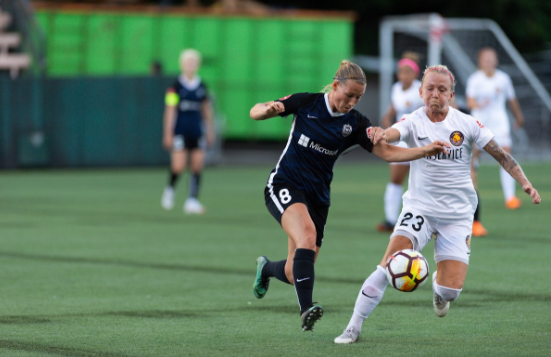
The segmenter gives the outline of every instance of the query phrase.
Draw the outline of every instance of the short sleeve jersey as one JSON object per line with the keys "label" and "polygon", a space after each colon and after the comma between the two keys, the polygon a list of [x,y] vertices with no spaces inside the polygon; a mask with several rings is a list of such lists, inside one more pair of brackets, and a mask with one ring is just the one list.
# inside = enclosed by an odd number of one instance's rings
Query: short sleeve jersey
{"label": "short sleeve jersey", "polygon": [[405,114],[411,113],[415,110],[424,105],[423,101],[419,93],[419,89],[421,86],[421,82],[416,79],[412,83],[408,89],[404,90],[401,82],[397,82],[392,86],[391,95],[391,99],[392,105],[396,112],[396,121],[400,120]]}
{"label": "short sleeve jersey", "polygon": [[177,119],[175,124],[174,131],[174,135],[182,135],[187,138],[199,139],[202,135],[202,119],[201,110],[203,101],[208,100],[207,88],[203,81],[197,75],[194,79],[190,80],[181,75],[176,82],[166,91],[165,102],[168,105],[176,105],[178,109]]}
{"label": "short sleeve jersey", "polygon": [[371,126],[369,119],[353,109],[347,114],[335,113],[329,107],[328,94],[320,93],[297,93],[277,100],[284,104],[286,110],[279,115],[283,117],[293,114],[294,117],[287,144],[275,168],[270,174],[267,185],[272,192],[275,185],[287,185],[304,192],[312,203],[330,206],[330,184],[332,180],[334,164],[341,155],[359,145],[371,153],[372,145],[367,133]]}
{"label": "short sleeve jersey", "polygon": [[411,161],[408,190],[403,196],[404,206],[415,207],[421,214],[448,219],[463,219],[472,217],[478,203],[477,198],[470,175],[470,166],[473,144],[483,148],[493,137],[492,132],[470,116],[450,107],[446,118],[441,122],[432,122],[426,114],[426,107],[421,107],[392,126],[400,132],[401,138],[410,148],[424,146],[434,141],[439,140],[450,143],[449,154],[439,154],[417,160]]}
{"label": "short sleeve jersey", "polygon": [[475,99],[482,106],[484,107],[472,110],[471,114],[483,124],[490,127],[504,125],[509,126],[508,117],[506,111],[506,101],[515,98],[515,92],[510,77],[501,70],[497,69],[492,77],[487,77],[481,69],[471,75],[467,82],[466,92],[467,96]]}

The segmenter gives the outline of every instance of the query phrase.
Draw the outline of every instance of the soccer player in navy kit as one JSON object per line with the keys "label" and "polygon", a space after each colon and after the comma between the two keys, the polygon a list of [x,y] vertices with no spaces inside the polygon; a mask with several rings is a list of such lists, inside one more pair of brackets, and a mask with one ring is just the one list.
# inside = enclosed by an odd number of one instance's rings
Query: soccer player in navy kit
{"label": "soccer player in navy kit", "polygon": [[203,120],[206,128],[206,145],[212,145],[214,138],[212,106],[204,83],[197,74],[201,59],[200,53],[192,49],[183,50],[180,56],[180,63],[182,74],[174,84],[167,91],[165,98],[165,105],[163,136],[163,146],[171,152],[171,168],[169,182],[163,193],[161,203],[163,208],[170,210],[174,205],[174,188],[179,177],[185,170],[189,153],[191,173],[188,197],[184,205],[184,212],[190,214],[202,214],[206,211],[197,198],[198,196],[201,172],[203,168],[205,144],[203,132]]}
{"label": "soccer player in navy kit", "polygon": [[298,93],[270,102],[257,104],[249,111],[253,120],[264,120],[278,115],[284,117],[293,113],[294,118],[288,142],[275,168],[270,174],[265,191],[265,199],[268,210],[281,225],[288,236],[288,259],[271,262],[264,256],[257,258],[257,273],[253,288],[254,295],[260,299],[266,295],[271,277],[294,286],[299,303],[303,331],[312,330],[315,323],[323,314],[322,306],[313,304],[312,297],[314,282],[314,264],[321,246],[330,203],[330,184],[332,180],[334,164],[340,155],[358,145],[387,161],[407,161],[417,159],[433,153],[446,152],[444,142],[435,142],[424,147],[409,149],[390,145],[383,141],[374,147],[367,134],[375,135],[382,128],[372,128],[369,120],[353,108],[365,92],[366,80],[363,70],[357,65],[346,60],[341,63],[328,93]]}

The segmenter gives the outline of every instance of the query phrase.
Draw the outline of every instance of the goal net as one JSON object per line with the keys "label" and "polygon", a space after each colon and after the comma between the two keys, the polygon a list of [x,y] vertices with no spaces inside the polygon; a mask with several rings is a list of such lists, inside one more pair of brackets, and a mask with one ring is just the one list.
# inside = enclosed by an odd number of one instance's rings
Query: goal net
{"label": "goal net", "polygon": [[[380,103],[381,117],[389,104],[391,85],[396,80],[394,75],[397,61],[405,51],[411,51],[420,54],[420,67],[441,63],[447,65],[456,77],[456,100],[461,110],[467,110],[465,94],[466,84],[468,76],[477,70],[477,53],[481,47],[493,47],[499,56],[499,68],[511,76],[517,97],[525,117],[525,126],[519,130],[511,130],[515,157],[536,160],[551,161],[551,96],[500,28],[494,21],[486,19],[446,19],[437,14],[403,16],[387,17],[381,22],[380,29]],[[513,123],[514,117],[509,112],[510,119]]]}

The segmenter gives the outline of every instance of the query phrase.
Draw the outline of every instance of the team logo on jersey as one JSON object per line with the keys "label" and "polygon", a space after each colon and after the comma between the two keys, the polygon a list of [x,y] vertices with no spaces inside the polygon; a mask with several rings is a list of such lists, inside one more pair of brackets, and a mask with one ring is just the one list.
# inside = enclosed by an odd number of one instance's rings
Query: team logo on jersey
{"label": "team logo on jersey", "polygon": [[469,253],[470,253],[471,247],[471,236],[469,235],[467,235],[466,239],[465,243],[466,241],[467,248]]}
{"label": "team logo on jersey", "polygon": [[291,95],[288,95],[279,99],[281,101],[288,99]]}
{"label": "team logo on jersey", "polygon": [[455,146],[459,146],[463,143],[464,139],[464,134],[461,132],[456,130],[452,132],[449,139],[450,139],[451,144],[452,144]]}
{"label": "team logo on jersey", "polygon": [[348,124],[344,124],[342,131],[343,138],[349,136],[352,132],[352,126]]}

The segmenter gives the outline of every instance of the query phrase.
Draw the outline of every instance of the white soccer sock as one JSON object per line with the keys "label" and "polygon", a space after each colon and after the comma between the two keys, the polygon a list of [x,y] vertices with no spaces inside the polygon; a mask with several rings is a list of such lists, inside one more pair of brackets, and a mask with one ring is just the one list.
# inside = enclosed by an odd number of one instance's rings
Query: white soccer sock
{"label": "white soccer sock", "polygon": [[463,289],[456,289],[443,286],[437,284],[435,280],[433,283],[433,292],[434,292],[440,296],[445,301],[455,301],[458,297],[462,290]]}
{"label": "white soccer sock", "polygon": [[352,327],[360,333],[363,322],[375,308],[381,300],[388,283],[384,267],[377,266],[377,268],[365,281],[358,295],[352,317],[346,329]]}
{"label": "white soccer sock", "polygon": [[506,170],[501,167],[500,170],[500,176],[502,188],[504,195],[506,201],[514,197],[515,195],[515,181]]}
{"label": "white soccer sock", "polygon": [[403,189],[402,185],[399,185],[389,182],[386,187],[384,199],[385,207],[385,217],[386,221],[390,223],[395,224],[398,218],[401,203],[402,199]]}

